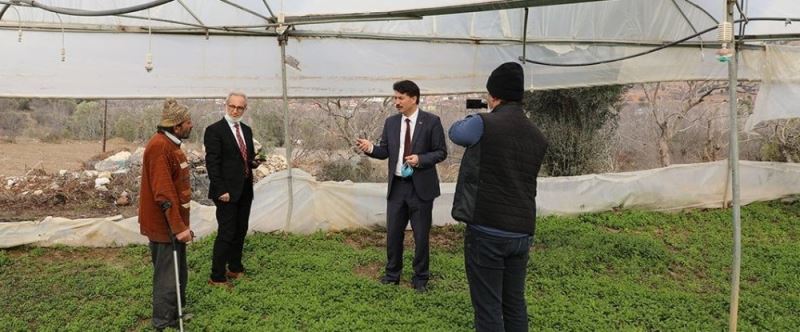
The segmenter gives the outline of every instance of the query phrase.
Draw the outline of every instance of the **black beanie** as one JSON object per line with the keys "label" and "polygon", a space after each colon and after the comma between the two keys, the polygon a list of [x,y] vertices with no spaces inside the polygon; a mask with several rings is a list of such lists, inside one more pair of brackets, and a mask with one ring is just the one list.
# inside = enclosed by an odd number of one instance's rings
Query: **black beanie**
{"label": "black beanie", "polygon": [[496,68],[491,74],[487,82],[486,87],[490,95],[496,98],[506,101],[520,101],[523,99],[524,87],[524,79],[523,68],[519,63],[513,62],[507,62]]}

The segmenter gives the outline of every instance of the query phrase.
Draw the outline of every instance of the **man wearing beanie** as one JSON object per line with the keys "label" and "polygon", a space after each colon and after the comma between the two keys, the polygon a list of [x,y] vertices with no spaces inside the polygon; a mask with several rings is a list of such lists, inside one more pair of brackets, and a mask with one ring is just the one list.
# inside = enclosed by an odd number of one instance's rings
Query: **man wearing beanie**
{"label": "man wearing beanie", "polygon": [[447,157],[447,151],[443,128],[439,117],[419,109],[420,88],[413,82],[406,79],[393,84],[395,106],[399,113],[386,119],[379,144],[374,144],[366,139],[357,139],[356,146],[369,157],[380,159],[388,159],[387,220],[387,261],[381,283],[399,285],[403,264],[403,249],[405,230],[410,220],[413,232],[415,247],[413,263],[414,274],[411,282],[416,291],[422,293],[427,292],[430,277],[429,266],[429,234],[432,224],[433,200],[440,195],[439,181],[436,165]]}
{"label": "man wearing beanie", "polygon": [[215,204],[218,229],[213,248],[211,273],[208,283],[215,286],[230,286],[229,280],[243,277],[245,273],[242,256],[245,237],[248,230],[250,211],[254,195],[252,170],[260,165],[255,159],[252,129],[241,121],[247,107],[247,96],[240,92],[231,92],[225,102],[225,113],[224,118],[207,127],[204,136],[204,145],[206,152],[206,165],[210,183],[208,196]]}
{"label": "man wearing beanie", "polygon": [[[187,277],[186,250],[186,243],[192,240],[194,234],[190,228],[189,209],[192,192],[190,185],[190,171],[187,159],[180,147],[182,140],[188,138],[193,126],[187,106],[178,104],[175,99],[167,99],[164,104],[161,121],[157,126],[157,131],[149,140],[144,151],[141,176],[138,218],[141,234],[148,237],[154,271],[152,301],[153,310],[152,325],[157,330],[178,326],[178,307],[175,280],[173,249],[177,253],[181,303],[185,305],[185,293]],[[170,237],[175,237],[175,248]]]}
{"label": "man wearing beanie", "polygon": [[449,131],[451,141],[466,148],[459,171],[452,211],[453,218],[467,224],[464,242],[466,272],[474,311],[475,329],[479,331],[528,331],[528,324],[526,302],[524,297],[526,270],[534,234],[536,217],[536,185],[537,177],[548,143],[537,127],[526,117],[521,103],[524,92],[524,76],[522,67],[519,63],[509,62],[501,65],[492,72],[487,82],[489,113],[470,115],[454,124]]}

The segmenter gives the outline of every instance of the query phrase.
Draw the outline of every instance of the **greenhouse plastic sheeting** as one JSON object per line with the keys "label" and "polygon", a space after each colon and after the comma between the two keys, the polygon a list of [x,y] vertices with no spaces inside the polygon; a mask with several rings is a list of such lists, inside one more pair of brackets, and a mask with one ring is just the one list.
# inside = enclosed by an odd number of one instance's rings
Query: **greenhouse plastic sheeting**
{"label": "greenhouse plastic sheeting", "polygon": [[800,117],[800,79],[800,47],[796,47],[777,45],[768,45],[766,49],[766,57],[764,65],[761,70],[762,82],[760,86],[753,113],[747,120],[745,130],[753,130],[759,123],[770,120]]}
{"label": "greenhouse plastic sheeting", "polygon": [[[0,97],[28,96],[37,97],[133,98],[156,97],[224,97],[232,89],[243,91],[251,97],[280,97],[282,92],[280,52],[275,41],[249,37],[216,36],[210,41],[193,41],[184,36],[162,35],[153,37],[153,60],[155,68],[150,74],[144,70],[147,35],[122,34],[101,43],[91,43],[98,37],[89,33],[70,34],[72,41],[85,46],[69,48],[66,62],[58,62],[60,36],[39,32],[27,32],[25,39],[42,41],[43,47],[31,46],[32,41],[2,47],[3,59],[0,63]],[[308,39],[289,43],[286,52],[297,60],[300,69],[287,68],[287,88],[289,97],[348,96],[391,96],[393,83],[402,78],[418,82],[423,95],[483,92],[490,72],[502,62],[515,61],[522,53],[519,45],[484,45],[340,39]],[[715,60],[715,49],[671,48],[646,56],[598,66],[566,68],[526,64],[526,88],[531,89],[546,89],[659,81],[727,79],[727,66]],[[631,54],[649,49],[645,46],[618,47],[597,45],[587,46],[542,43],[527,46],[528,57],[570,63],[602,60]],[[743,79],[759,79],[764,50],[744,50],[741,59],[739,76]],[[12,31],[0,31],[0,40],[12,37]]]}
{"label": "greenhouse plastic sheeting", "polygon": [[[676,165],[665,168],[634,172],[564,177],[540,178],[538,184],[537,208],[540,216],[551,215],[565,215],[621,209],[637,209],[661,211],[673,211],[694,208],[719,208],[723,204],[727,162],[721,161],[712,163]],[[286,203],[287,171],[274,174],[256,184],[249,230],[259,232],[281,231],[306,234],[318,231],[335,231],[349,229],[380,227],[385,226],[386,184],[375,183],[319,182],[308,174],[296,169],[293,173],[294,213],[290,225],[286,223]],[[49,217],[41,221],[0,223],[0,247],[11,247],[29,244],[43,246],[60,245],[83,246],[115,246],[148,242],[140,233],[136,217],[124,219],[117,217],[73,220]],[[771,200],[800,194],[800,164],[756,162],[741,162],[741,200],[744,205],[756,201]],[[192,228],[199,237],[207,236],[216,230],[215,207],[193,203],[191,209]],[[433,218],[435,226],[455,223],[450,216],[455,183],[443,183],[441,196],[435,200]]]}
{"label": "greenhouse plastic sheeting", "polygon": [[[280,49],[275,36],[251,36],[265,33],[265,28],[241,28],[252,35],[206,35],[185,33],[177,24],[122,17],[80,17],[54,14],[23,6],[15,6],[0,21],[0,97],[149,98],[174,97],[222,97],[234,88],[255,97],[281,97],[281,68]],[[419,20],[333,23],[298,25],[291,30],[286,54],[292,58],[287,72],[289,97],[378,96],[391,94],[391,83],[401,79],[417,80],[425,94],[484,92],[487,75],[501,62],[517,60],[522,54],[523,8],[424,17]],[[526,57],[556,63],[580,63],[610,59],[643,51],[715,26],[723,8],[720,0],[615,0],[529,8]],[[527,88],[543,89],[674,80],[726,79],[728,67],[715,61],[716,46],[700,44],[716,41],[716,30],[691,40],[692,46],[672,48],[629,60],[594,66],[565,68],[527,65]],[[189,23],[206,27],[238,27],[268,23],[265,19],[216,0],[172,2],[134,15]],[[492,3],[488,1],[445,0],[431,1],[345,1],[270,1],[274,12],[296,17],[425,9],[430,7]],[[746,8],[750,17],[800,17],[800,4],[793,0],[751,0]],[[747,27],[747,34],[779,34],[800,33],[800,24],[753,21]],[[761,49],[744,50],[740,78],[759,79],[765,51]],[[142,3],[137,1],[74,0],[60,5],[91,10],[123,7]],[[263,16],[270,16],[261,0],[241,0],[236,3]],[[151,50],[154,68],[149,74],[144,69],[146,53]],[[17,24],[23,25],[22,42],[18,42]],[[66,51],[65,62],[60,62],[62,40]],[[148,37],[147,27],[158,30]],[[67,29],[61,34],[61,20]]]}

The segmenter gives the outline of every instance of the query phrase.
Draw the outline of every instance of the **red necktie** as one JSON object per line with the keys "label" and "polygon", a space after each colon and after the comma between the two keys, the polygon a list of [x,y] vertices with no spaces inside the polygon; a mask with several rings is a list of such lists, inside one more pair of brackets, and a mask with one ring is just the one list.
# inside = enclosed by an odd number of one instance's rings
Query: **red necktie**
{"label": "red necktie", "polygon": [[410,119],[406,118],[408,119],[405,119],[406,127],[404,142],[404,148],[403,157],[407,157],[407,156],[411,155],[411,136],[410,132],[411,130],[410,123]]}
{"label": "red necktie", "polygon": [[240,130],[239,124],[235,122],[234,126],[236,130],[236,136],[238,143],[240,154],[243,160],[244,165],[244,169],[245,175],[249,175],[249,171],[247,153],[247,148],[242,137]]}

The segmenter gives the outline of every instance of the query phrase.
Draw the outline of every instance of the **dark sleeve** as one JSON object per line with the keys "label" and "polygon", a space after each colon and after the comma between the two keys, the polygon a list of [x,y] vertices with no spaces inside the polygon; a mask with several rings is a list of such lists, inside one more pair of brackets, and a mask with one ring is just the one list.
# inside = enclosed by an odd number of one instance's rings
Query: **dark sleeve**
{"label": "dark sleeve", "polygon": [[418,168],[426,168],[433,167],[438,163],[447,158],[447,148],[442,124],[439,117],[434,116],[433,119],[434,123],[431,129],[430,138],[430,149],[428,153],[418,154],[419,160],[419,164]]}
{"label": "dark sleeve", "polygon": [[222,176],[223,172],[222,167],[222,140],[217,129],[212,126],[208,127],[204,135],[204,145],[206,152],[206,166],[211,188],[212,188],[217,192],[212,192],[212,195],[221,195],[229,191]]}
{"label": "dark sleeve", "polygon": [[389,157],[388,140],[388,129],[389,118],[387,118],[384,125],[381,138],[379,143],[373,145],[372,153],[365,154],[371,157],[382,160]]}
{"label": "dark sleeve", "polygon": [[248,165],[251,169],[256,168],[261,164],[254,162],[255,158],[255,147],[253,137],[253,132],[251,127],[248,126],[246,127],[249,133],[248,143]]}

